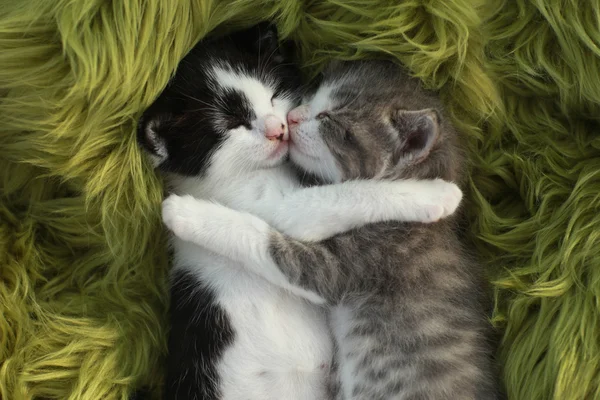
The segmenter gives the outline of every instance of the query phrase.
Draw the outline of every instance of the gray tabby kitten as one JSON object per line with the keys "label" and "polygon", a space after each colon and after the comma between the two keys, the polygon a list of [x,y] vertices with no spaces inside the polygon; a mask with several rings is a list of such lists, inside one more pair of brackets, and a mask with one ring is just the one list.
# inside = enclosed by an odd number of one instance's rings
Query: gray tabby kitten
{"label": "gray tabby kitten", "polygon": [[[341,399],[494,399],[499,396],[493,372],[488,334],[489,328],[483,305],[480,268],[464,251],[456,231],[456,218],[450,217],[431,224],[393,221],[368,225],[316,242],[298,241],[277,231],[257,217],[202,200],[203,214],[194,214],[194,228],[177,234],[182,238],[239,262],[247,269],[280,286],[293,285],[315,293],[329,306],[329,321],[336,345],[334,397]],[[409,77],[394,63],[381,61],[334,63],[328,68],[318,89],[306,104],[288,113],[291,141],[290,156],[293,163],[302,170],[330,183],[356,179],[392,180],[441,178],[448,181],[461,182],[465,171],[456,133],[436,97],[421,88],[418,81]]]}

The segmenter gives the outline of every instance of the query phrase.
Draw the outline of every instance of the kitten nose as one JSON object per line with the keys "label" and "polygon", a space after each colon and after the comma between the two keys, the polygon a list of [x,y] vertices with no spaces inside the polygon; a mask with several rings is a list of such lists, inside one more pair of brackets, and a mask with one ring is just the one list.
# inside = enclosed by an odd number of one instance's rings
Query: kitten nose
{"label": "kitten nose", "polygon": [[291,129],[302,122],[308,118],[309,114],[309,109],[308,105],[303,105],[293,109],[288,113],[287,117],[288,125]]}
{"label": "kitten nose", "polygon": [[265,137],[269,140],[288,140],[288,133],[285,124],[281,120],[281,119],[273,115],[270,115],[265,118]]}

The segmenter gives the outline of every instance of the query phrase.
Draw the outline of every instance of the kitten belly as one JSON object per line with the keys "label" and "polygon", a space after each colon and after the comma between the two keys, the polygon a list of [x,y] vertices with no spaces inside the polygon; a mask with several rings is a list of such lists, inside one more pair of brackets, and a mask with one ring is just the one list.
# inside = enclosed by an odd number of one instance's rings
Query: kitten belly
{"label": "kitten belly", "polygon": [[[383,355],[372,350],[381,349],[381,344],[374,335],[364,334],[357,334],[355,330],[357,326],[368,324],[368,321],[358,321],[353,310],[359,309],[361,305],[354,303],[342,303],[331,308],[329,315],[329,323],[337,349],[336,356],[337,369],[335,379],[339,391],[337,399],[343,399],[358,398],[362,399],[371,397],[391,399],[403,399],[409,395],[402,390],[393,394],[386,394],[388,390],[388,385],[392,387],[396,382],[410,382],[414,380],[414,371],[411,367],[397,368],[393,370],[389,368],[390,356],[398,360],[403,358],[402,354],[396,349],[392,349]],[[367,387],[368,391],[358,396],[354,395],[355,390]],[[386,371],[385,377],[377,377],[378,371]]]}
{"label": "kitten belly", "polygon": [[216,300],[225,311],[234,332],[233,343],[226,349],[217,364],[220,391],[223,400],[319,400],[327,398],[326,391],[332,354],[332,341],[327,325],[324,311],[316,306],[275,287],[262,279],[233,265],[226,265],[228,261],[214,255],[204,253],[201,262],[202,281],[214,289]]}
{"label": "kitten belly", "polygon": [[352,329],[352,312],[347,306],[339,305],[331,309],[329,315],[329,322],[334,339],[338,347],[336,355],[337,369],[334,379],[338,379],[339,389],[342,394],[341,398],[351,398],[357,367],[356,360],[346,357],[350,352],[357,349],[352,349],[347,339]]}
{"label": "kitten belly", "polygon": [[281,291],[265,285],[262,289],[256,288],[252,293],[248,292],[242,297],[233,293],[224,294],[221,298],[222,303],[231,319],[236,336],[233,344],[224,354],[219,366],[220,374],[222,378],[222,391],[224,400],[244,399],[279,400],[284,399],[313,400],[326,399],[326,386],[332,354],[331,341],[323,314],[313,306],[296,297],[292,297]]}

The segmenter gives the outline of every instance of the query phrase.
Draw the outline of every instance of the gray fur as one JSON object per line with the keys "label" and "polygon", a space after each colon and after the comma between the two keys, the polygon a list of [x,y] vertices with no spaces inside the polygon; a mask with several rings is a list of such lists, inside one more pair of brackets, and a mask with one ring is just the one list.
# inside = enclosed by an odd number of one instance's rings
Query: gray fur
{"label": "gray fur", "polygon": [[[317,243],[302,242],[274,231],[271,237],[270,254],[291,283],[313,291],[325,298],[331,306],[332,330],[340,314],[350,315],[351,329],[338,339],[336,363],[339,369],[345,362],[354,365],[350,393],[343,394],[337,377],[332,386],[340,399],[453,399],[494,399],[498,396],[488,340],[490,326],[485,316],[480,266],[467,255],[458,237],[455,216],[432,224],[392,222],[368,225]],[[393,63],[379,61],[333,64],[325,73],[323,84],[334,81],[340,82],[333,94],[335,106],[319,124],[320,133],[335,157],[345,180],[361,178],[368,179],[440,178],[460,183],[465,168],[456,133],[436,96],[422,89],[417,80],[410,78]],[[432,131],[436,138],[431,147],[426,144],[406,145],[408,133],[420,130]]]}

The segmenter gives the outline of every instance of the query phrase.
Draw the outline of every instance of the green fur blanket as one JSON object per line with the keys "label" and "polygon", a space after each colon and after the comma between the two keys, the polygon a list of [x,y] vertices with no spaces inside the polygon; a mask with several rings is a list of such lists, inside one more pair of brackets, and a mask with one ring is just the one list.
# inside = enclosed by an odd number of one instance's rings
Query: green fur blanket
{"label": "green fur blanket", "polygon": [[383,52],[395,57],[431,88],[439,89],[449,112],[469,143],[471,175],[466,204],[471,222],[469,233],[494,286],[496,305],[494,320],[503,333],[499,354],[510,399],[570,400],[600,398],[600,3],[595,0],[213,0],[11,0],[0,6],[0,397],[4,399],[125,399],[131,389],[146,386],[159,393],[165,347],[167,296],[167,258],[159,214],[162,185],[137,149],[134,131],[137,118],[162,90],[184,54],[201,38],[219,25],[233,30],[266,19],[275,19],[283,36],[298,41],[304,70],[309,76],[331,57],[357,59]]}

